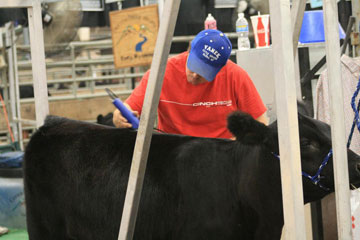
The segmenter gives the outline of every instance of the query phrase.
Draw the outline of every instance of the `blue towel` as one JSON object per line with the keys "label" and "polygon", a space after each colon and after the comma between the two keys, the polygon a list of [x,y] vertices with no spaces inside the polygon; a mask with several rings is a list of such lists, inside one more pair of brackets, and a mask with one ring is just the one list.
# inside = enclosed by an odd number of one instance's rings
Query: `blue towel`
{"label": "blue towel", "polygon": [[16,151],[12,152],[0,153],[0,168],[15,168],[22,167],[22,164],[24,152],[20,151]]}

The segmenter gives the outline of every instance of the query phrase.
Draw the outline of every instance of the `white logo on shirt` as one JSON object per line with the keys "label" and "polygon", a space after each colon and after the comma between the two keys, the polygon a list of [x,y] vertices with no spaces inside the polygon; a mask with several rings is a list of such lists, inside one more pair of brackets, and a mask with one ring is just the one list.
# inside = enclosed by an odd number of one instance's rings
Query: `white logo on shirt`
{"label": "white logo on shirt", "polygon": [[198,107],[203,106],[207,107],[222,106],[232,106],[232,100],[224,101],[206,102],[200,102],[189,104],[176,102],[172,101],[164,100],[159,100],[162,102],[170,103],[180,105],[189,106]]}
{"label": "white logo on shirt", "polygon": [[204,106],[208,107],[217,106],[231,106],[232,104],[232,100],[227,100],[229,101],[223,101],[207,102],[201,102],[193,103],[193,106]]}

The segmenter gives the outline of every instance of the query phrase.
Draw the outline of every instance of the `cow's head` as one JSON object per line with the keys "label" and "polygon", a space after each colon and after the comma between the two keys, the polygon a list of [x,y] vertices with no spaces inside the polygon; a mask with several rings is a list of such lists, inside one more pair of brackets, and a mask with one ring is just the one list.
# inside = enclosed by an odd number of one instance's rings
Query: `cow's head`
{"label": "cow's head", "polygon": [[[301,159],[302,171],[311,176],[315,176],[324,160],[331,149],[331,133],[330,126],[327,124],[309,117],[300,114],[298,115],[299,127],[300,141]],[[277,122],[272,123],[269,127],[255,120],[248,114],[241,112],[235,112],[228,116],[228,128],[234,135],[238,141],[244,144],[261,144],[276,156],[279,153],[277,129]],[[320,176],[320,181],[316,184],[304,175],[303,179],[304,191],[306,191],[305,202],[313,201],[322,197],[334,190],[334,185],[333,162],[332,155],[326,165],[321,171]],[[347,150],[350,183],[356,185],[360,183],[360,157],[352,151]]]}

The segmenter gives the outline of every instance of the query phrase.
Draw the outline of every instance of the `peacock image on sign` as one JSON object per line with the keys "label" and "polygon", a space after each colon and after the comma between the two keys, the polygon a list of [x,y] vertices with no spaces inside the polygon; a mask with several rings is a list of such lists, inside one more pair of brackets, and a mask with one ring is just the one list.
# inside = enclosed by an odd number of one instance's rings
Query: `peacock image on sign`
{"label": "peacock image on sign", "polygon": [[123,39],[129,36],[137,35],[139,38],[135,45],[135,51],[138,52],[142,52],[143,50],[143,46],[148,40],[147,34],[153,34],[153,32],[144,24],[133,24],[125,27],[126,28],[122,31],[120,36],[116,44],[119,44],[122,40]]}
{"label": "peacock image on sign", "polygon": [[143,40],[137,43],[135,47],[135,51],[138,52],[142,52],[142,46],[145,42],[146,44],[147,38],[144,34],[143,36],[140,32],[139,37],[142,38],[143,38]]}

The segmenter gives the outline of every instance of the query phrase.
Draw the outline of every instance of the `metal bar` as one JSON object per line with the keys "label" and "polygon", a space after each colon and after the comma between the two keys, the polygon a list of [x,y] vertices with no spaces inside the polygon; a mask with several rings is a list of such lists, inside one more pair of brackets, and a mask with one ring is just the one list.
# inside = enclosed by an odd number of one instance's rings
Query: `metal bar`
{"label": "metal bar", "polygon": [[44,39],[42,21],[41,8],[40,1],[38,0],[34,3],[33,8],[28,8],[28,17],[30,36],[31,50],[32,68],[34,85],[35,107],[37,127],[40,127],[43,123],[47,114],[49,113],[47,82],[44,47]]}
{"label": "metal bar", "polygon": [[[112,75],[97,77],[85,77],[73,79],[71,78],[64,79],[60,79],[48,80],[48,82],[49,84],[54,83],[69,83],[87,81],[99,81],[103,80],[120,79],[133,78],[137,77],[141,77],[146,73],[144,72],[140,73],[126,74],[116,75]],[[22,82],[21,81],[20,86],[33,84],[30,82]]]}
{"label": "metal bar", "polygon": [[32,120],[18,118],[14,118],[14,121],[17,122],[26,124],[30,125],[34,125],[34,126],[36,125],[36,121]]}
{"label": "metal bar", "polygon": [[[111,48],[111,40],[103,40],[105,41],[83,42],[72,42],[70,43],[70,47],[72,46],[76,47],[91,46],[98,46],[102,48],[107,47]],[[113,63],[113,56],[111,55],[107,57],[102,57],[97,59],[87,60],[75,60],[75,62],[77,66],[81,65],[96,64]],[[72,61],[59,61],[55,62],[47,62],[46,65],[47,67],[64,66],[70,66],[72,65]],[[173,37],[172,43],[173,42],[189,42],[194,39],[195,35],[192,35],[188,36],[179,36]],[[31,65],[30,61],[20,61],[19,63],[19,67],[21,68],[30,67]],[[234,33],[229,32],[224,34],[229,38],[232,39],[237,37],[236,33]],[[25,45],[19,45],[18,48],[19,49],[25,50],[29,48],[29,46]],[[232,55],[236,54],[234,53],[236,52],[232,51]]]}
{"label": "metal bar", "polygon": [[[94,67],[91,63],[91,65],[89,65],[89,69],[90,75],[93,77],[91,78],[96,78],[97,75],[95,69],[94,71]],[[92,94],[93,92],[94,94],[95,85],[95,81],[91,81],[89,84],[89,86]],[[91,54],[89,50],[85,51],[87,52],[88,59],[90,60],[91,58]]]}
{"label": "metal bar", "polygon": [[[16,39],[14,28],[12,28],[11,35],[12,48],[11,49],[13,58],[12,59],[13,63],[14,81],[15,98],[16,100],[15,105],[16,113],[13,115],[17,118],[21,118],[20,104],[20,100],[19,81],[18,75],[17,58]],[[17,123],[18,135],[18,140],[20,147],[21,150],[24,150],[23,140],[22,127],[21,123]]]}
{"label": "metal bar", "polygon": [[[6,70],[5,68],[0,70],[1,72],[2,83],[1,84],[4,90],[3,93],[3,97],[5,104],[6,108],[9,109],[10,109],[9,103],[8,99],[9,101],[8,91],[6,90],[8,87],[7,82],[6,84],[6,79],[8,79],[7,77]],[[5,57],[5,54],[4,55]]]}
{"label": "metal bar", "polygon": [[[53,46],[61,46],[61,45],[65,47],[69,45],[69,47],[73,46],[78,47],[93,47],[97,46],[102,48],[112,48],[112,41],[113,40],[109,39],[108,40],[90,41],[85,42],[79,41],[75,41],[71,42],[68,44],[58,44]],[[183,42],[190,41],[195,38],[195,35],[191,35],[187,36],[173,36],[172,41],[175,42]],[[237,38],[237,33],[235,32],[225,32],[224,34],[230,39]],[[25,50],[30,48],[30,46],[26,45],[19,45],[18,48],[23,49]],[[51,47],[51,45],[48,46]]]}
{"label": "metal bar", "polygon": [[[302,92],[301,88],[300,73],[300,69],[299,56],[298,51],[295,51],[294,67],[295,73],[296,92],[297,99],[300,101],[302,101]],[[298,50],[297,48],[296,46],[296,50]]]}
{"label": "metal bar", "polygon": [[[6,39],[6,47],[9,47],[7,55],[8,57],[8,68],[9,86],[8,84],[9,89],[10,109],[10,118],[11,120],[15,118],[17,113],[16,108],[16,104],[15,79],[13,53],[12,47],[13,49],[14,45],[13,47],[12,36],[12,23],[7,23],[6,25],[5,23]],[[19,136],[18,125],[12,121],[11,122],[11,128],[12,128],[15,140],[18,140]]]}
{"label": "metal bar", "polygon": [[[105,63],[113,64],[114,60],[113,61],[113,56],[108,56],[110,57],[96,59],[90,60],[79,60],[75,61],[75,63],[78,67],[80,65],[97,64],[107,64]],[[46,63],[46,66],[49,67],[59,67],[70,66],[74,63],[71,61],[57,61],[59,62]],[[23,68],[30,67],[30,61],[22,61],[18,64],[20,68]]]}
{"label": "metal bar", "polygon": [[33,5],[33,0],[3,0],[1,1],[0,2],[0,8],[25,8],[32,7]]}
{"label": "metal bar", "polygon": [[[113,56],[108,56],[110,57],[103,57],[98,59],[86,60],[76,60],[75,63],[78,66],[86,66],[90,64],[112,64],[114,63]],[[63,67],[70,66],[73,64],[72,61],[60,61],[56,62],[47,62],[46,65],[48,67]],[[18,63],[18,67],[21,69],[30,68],[31,66],[31,62],[29,61],[21,61]],[[235,51],[237,50],[232,50],[231,53],[232,56],[235,55]],[[170,56],[172,56],[171,53]]]}
{"label": "metal bar", "polygon": [[[64,96],[55,96],[49,97],[49,100],[50,102],[55,101],[67,100],[78,99],[85,99],[92,98],[109,96],[105,93],[95,93],[93,94],[78,94],[76,98],[72,95]],[[122,91],[114,91],[115,94],[119,96],[126,96],[131,94],[133,90],[124,90]],[[35,99],[31,98],[26,98],[28,99],[21,99],[20,102],[23,103],[33,103]]]}
{"label": "metal bar", "polygon": [[164,9],[160,23],[159,34],[157,38],[147,89],[144,100],[144,104],[139,128],[136,140],[126,195],[123,211],[118,240],[131,240],[133,236],[134,232],[138,208],[140,200],[143,181],[151,139],[153,126],[155,121],[156,111],[160,95],[166,64],[170,50],[171,42],[178,14],[179,6],[181,0],[168,1],[165,2]]}
{"label": "metal bar", "polygon": [[[2,86],[4,90],[3,93],[3,98],[5,105],[7,109],[10,109],[9,99],[8,92],[6,89],[8,88],[8,85],[6,80],[8,79],[7,77],[7,73],[6,68],[7,66],[4,61],[4,66],[0,68],[1,74],[1,79],[2,81],[0,83]],[[0,53],[4,58],[6,54],[6,45],[3,39],[3,32],[5,33],[1,27],[0,30]],[[5,34],[4,36],[6,36]]]}
{"label": "metal bar", "polygon": [[299,39],[301,27],[302,25],[303,17],[306,5],[306,0],[298,0],[292,2],[291,16],[291,20],[293,32],[293,44],[294,58],[296,55],[296,53]]}
{"label": "metal bar", "polygon": [[76,74],[75,69],[76,66],[75,61],[75,47],[73,46],[71,46],[71,52],[72,68],[72,76],[73,84],[72,83],[73,90],[73,94],[75,98],[77,94]]}
{"label": "metal bar", "polygon": [[346,51],[347,47],[349,43],[350,37],[350,35],[352,31],[353,26],[355,22],[355,17],[350,16],[349,19],[349,20],[346,31],[346,35],[342,46],[341,47],[341,51],[340,56],[342,56]]}
{"label": "metal bar", "polygon": [[287,240],[291,239],[304,240],[306,237],[302,181],[301,172],[297,110],[294,62],[293,45],[293,30],[291,23],[288,19],[291,19],[290,12],[290,2],[287,0],[270,0],[270,10],[273,50],[277,54],[274,54],[274,66],[276,93],[276,102],[280,150],[280,157],[283,205],[284,211],[284,221],[285,225],[283,233]]}
{"label": "metal bar", "polygon": [[4,29],[0,28],[0,49],[2,50],[4,48],[3,35],[3,30]]}
{"label": "metal bar", "polygon": [[338,239],[352,239],[351,234],[351,222],[350,199],[348,168],[346,145],[345,124],[344,120],[343,99],[343,89],[341,81],[340,48],[339,42],[338,11],[336,1],[330,0],[324,0],[323,2],[326,46],[326,57],[330,67],[327,69],[328,73],[330,102],[331,120],[331,132],[333,151],[335,186],[337,220],[338,232]]}

